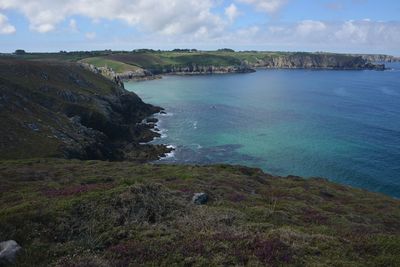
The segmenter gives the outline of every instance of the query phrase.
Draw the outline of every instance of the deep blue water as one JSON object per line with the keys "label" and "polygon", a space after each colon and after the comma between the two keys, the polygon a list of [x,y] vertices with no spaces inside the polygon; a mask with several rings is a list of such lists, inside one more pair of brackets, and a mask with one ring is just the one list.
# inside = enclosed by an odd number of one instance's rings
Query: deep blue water
{"label": "deep blue water", "polygon": [[160,117],[159,127],[162,131],[164,137],[153,142],[173,145],[176,149],[173,156],[163,159],[163,162],[208,164],[209,163],[230,163],[259,167],[270,174],[286,176],[290,174],[306,177],[324,177],[337,182],[400,197],[400,64],[390,64],[395,69],[387,71],[333,71],[299,70],[261,70],[251,74],[240,74],[190,77],[170,76],[154,81],[125,83],[126,88],[135,92],[147,102],[164,107],[168,114]]}

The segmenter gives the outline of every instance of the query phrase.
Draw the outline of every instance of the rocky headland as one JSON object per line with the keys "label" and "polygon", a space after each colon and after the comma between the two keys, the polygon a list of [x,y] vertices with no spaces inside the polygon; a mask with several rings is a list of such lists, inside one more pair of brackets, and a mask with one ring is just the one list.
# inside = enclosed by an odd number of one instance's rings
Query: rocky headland
{"label": "rocky headland", "polygon": [[0,63],[0,114],[1,118],[0,141],[1,158],[15,158],[60,156],[66,158],[116,160],[128,159],[140,161],[154,160],[171,150],[163,146],[140,145],[140,143],[149,141],[159,135],[151,130],[151,125],[141,123],[145,118],[163,109],[145,103],[135,94],[125,90],[120,80],[107,79],[74,63],[10,60],[2,59]]}

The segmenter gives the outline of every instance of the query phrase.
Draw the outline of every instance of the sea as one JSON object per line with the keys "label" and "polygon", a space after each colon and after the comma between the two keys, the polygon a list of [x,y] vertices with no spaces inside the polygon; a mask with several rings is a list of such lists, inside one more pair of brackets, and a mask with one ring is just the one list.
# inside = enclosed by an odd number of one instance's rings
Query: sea
{"label": "sea", "polygon": [[281,176],[323,177],[335,182],[386,194],[400,199],[400,63],[387,63],[388,70],[383,71],[321,70],[305,70],[261,69],[254,73],[195,76],[166,76],[158,80],[125,83],[125,88],[139,95],[145,102],[165,108],[166,114],[155,115],[159,120],[157,127],[162,137],[155,139],[152,143],[169,145],[175,149],[163,158],[158,163],[201,164],[223,163],[258,167],[271,174]]}

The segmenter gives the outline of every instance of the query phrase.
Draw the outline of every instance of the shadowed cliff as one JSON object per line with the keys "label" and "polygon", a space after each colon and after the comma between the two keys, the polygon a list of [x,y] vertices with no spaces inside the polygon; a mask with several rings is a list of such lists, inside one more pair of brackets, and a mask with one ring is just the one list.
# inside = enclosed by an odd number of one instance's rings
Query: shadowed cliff
{"label": "shadowed cliff", "polygon": [[[162,147],[140,146],[139,142],[150,141],[156,134],[151,131],[149,126],[139,123],[145,118],[162,109],[146,104],[135,94],[127,91],[111,81],[84,69],[76,64],[70,63],[10,60],[0,59],[0,147],[1,153],[0,158],[6,159],[15,158],[40,157],[56,156],[69,158],[92,159],[109,159],[113,160],[129,158],[141,160],[146,159],[157,159],[164,149]],[[151,153],[139,155],[139,151],[151,150]]]}

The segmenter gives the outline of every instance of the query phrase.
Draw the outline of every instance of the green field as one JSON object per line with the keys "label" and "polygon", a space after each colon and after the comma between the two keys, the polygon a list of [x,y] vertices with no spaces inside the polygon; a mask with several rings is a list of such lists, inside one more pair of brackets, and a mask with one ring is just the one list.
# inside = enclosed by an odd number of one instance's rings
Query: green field
{"label": "green field", "polygon": [[112,69],[117,73],[121,73],[129,71],[133,71],[134,72],[141,69],[139,67],[121,62],[109,59],[102,57],[90,57],[92,58],[88,58],[78,61],[80,62],[87,63],[93,65],[97,67],[107,67]]}

